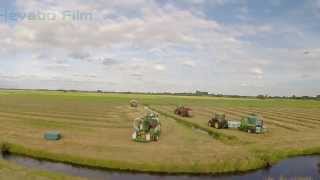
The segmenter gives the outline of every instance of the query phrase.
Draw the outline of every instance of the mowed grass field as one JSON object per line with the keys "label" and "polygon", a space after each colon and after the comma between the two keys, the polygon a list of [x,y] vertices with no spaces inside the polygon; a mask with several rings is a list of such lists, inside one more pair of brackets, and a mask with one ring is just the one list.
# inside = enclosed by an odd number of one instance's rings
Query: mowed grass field
{"label": "mowed grass field", "polygon": [[[277,161],[291,156],[320,153],[320,101],[235,99],[225,98],[199,97],[188,97],[124,94],[73,93],[34,91],[0,91],[0,143],[9,148],[10,152],[46,159],[96,167],[138,171],[174,173],[220,173],[250,170],[266,166]],[[137,99],[141,103],[160,113],[162,132],[159,142],[147,143],[138,143],[131,141],[133,119],[144,114],[144,107],[130,108],[128,102],[132,99]],[[214,112],[225,112],[229,119],[240,120],[240,117],[252,113],[260,113],[263,117],[269,132],[263,134],[250,134],[236,130],[225,129],[219,130],[207,127],[207,122]],[[179,103],[193,108],[194,118],[182,118],[173,114],[174,109]],[[43,133],[51,130],[59,130],[64,138],[56,143],[43,140]]]}

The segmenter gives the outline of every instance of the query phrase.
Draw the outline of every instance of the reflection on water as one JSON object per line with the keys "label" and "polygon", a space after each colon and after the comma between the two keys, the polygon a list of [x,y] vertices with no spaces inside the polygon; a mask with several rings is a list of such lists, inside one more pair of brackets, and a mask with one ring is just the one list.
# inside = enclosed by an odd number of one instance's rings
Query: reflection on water
{"label": "reflection on water", "polygon": [[4,159],[31,168],[56,172],[64,173],[68,175],[84,177],[91,179],[98,180],[123,180],[127,179],[134,180],[180,180],[227,180],[231,179],[238,180],[257,179],[257,180],[270,178],[271,179],[280,179],[281,177],[285,179],[297,179],[297,178],[317,180],[320,176],[320,156],[314,156],[298,157],[285,160],[276,165],[269,168],[243,174],[233,175],[214,176],[210,175],[195,176],[181,175],[160,175],[152,174],[136,173],[120,172],[103,170],[80,167],[65,164],[38,160],[26,157],[19,156],[13,155],[4,155]]}

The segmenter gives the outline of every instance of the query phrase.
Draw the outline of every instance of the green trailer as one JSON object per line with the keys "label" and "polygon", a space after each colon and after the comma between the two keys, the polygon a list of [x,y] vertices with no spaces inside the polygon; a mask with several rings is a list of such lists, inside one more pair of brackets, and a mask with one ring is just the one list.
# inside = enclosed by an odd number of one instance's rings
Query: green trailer
{"label": "green trailer", "polygon": [[239,129],[243,131],[245,131],[249,133],[261,133],[265,132],[264,124],[262,118],[260,116],[253,114],[252,115],[245,117],[242,118]]}

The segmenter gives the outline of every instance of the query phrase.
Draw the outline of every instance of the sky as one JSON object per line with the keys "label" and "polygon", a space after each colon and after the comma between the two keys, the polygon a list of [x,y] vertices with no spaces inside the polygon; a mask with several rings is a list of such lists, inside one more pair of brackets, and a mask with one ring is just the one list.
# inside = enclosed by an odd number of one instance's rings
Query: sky
{"label": "sky", "polygon": [[49,0],[0,0],[0,88],[63,89],[145,92],[192,92],[198,90],[216,93],[246,95],[266,94],[276,96],[306,95],[313,96],[320,94],[320,0],[157,0],[69,0],[65,1]]}

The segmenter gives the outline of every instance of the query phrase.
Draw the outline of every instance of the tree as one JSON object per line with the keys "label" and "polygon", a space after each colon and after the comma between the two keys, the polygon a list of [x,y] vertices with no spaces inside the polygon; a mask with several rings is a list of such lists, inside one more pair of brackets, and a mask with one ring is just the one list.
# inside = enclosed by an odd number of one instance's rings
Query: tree
{"label": "tree", "polygon": [[195,94],[198,96],[208,96],[209,94],[209,92],[204,92],[197,90]]}
{"label": "tree", "polygon": [[264,95],[259,95],[255,98],[260,99],[266,99],[266,96]]}
{"label": "tree", "polygon": [[320,100],[320,95],[317,95],[316,98],[318,100]]}

